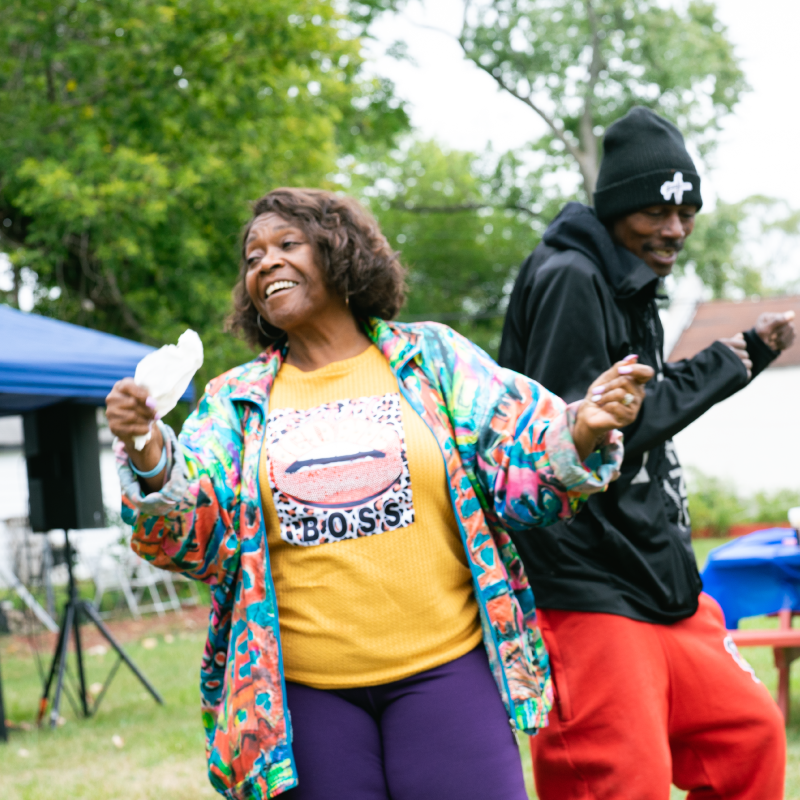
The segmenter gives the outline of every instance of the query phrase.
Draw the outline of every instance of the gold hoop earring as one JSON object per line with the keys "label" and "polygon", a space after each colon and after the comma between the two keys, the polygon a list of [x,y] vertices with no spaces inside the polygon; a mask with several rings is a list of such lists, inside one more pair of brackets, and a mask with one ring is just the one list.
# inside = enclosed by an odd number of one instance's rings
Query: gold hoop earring
{"label": "gold hoop earring", "polygon": [[262,325],[262,318],[259,311],[257,314],[257,326],[262,334],[268,339],[273,340],[277,340],[284,334],[283,330],[266,322],[266,325],[274,332],[267,332]]}

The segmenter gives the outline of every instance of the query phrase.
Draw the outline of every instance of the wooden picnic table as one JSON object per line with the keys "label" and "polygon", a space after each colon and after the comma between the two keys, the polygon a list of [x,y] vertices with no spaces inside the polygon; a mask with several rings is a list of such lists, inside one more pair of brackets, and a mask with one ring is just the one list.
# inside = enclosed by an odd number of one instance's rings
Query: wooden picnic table
{"label": "wooden picnic table", "polygon": [[777,704],[787,724],[789,720],[790,710],[790,664],[800,656],[800,628],[796,629],[792,627],[793,612],[789,610],[778,611],[779,629],[737,629],[728,631],[737,647],[769,646],[773,648],[775,664],[779,674],[777,698]]}
{"label": "wooden picnic table", "polygon": [[[718,601],[724,614],[728,633],[737,647],[767,646],[773,649],[775,664],[779,674],[777,702],[785,720],[789,719],[790,699],[789,671],[791,663],[800,656],[800,629],[791,628],[793,613],[800,613],[800,544],[795,526],[798,520],[792,521],[790,512],[791,528],[772,528],[752,533],[729,542],[711,551],[702,574],[705,591]],[[740,619],[765,615],[778,615],[780,626],[776,629],[737,629]]]}

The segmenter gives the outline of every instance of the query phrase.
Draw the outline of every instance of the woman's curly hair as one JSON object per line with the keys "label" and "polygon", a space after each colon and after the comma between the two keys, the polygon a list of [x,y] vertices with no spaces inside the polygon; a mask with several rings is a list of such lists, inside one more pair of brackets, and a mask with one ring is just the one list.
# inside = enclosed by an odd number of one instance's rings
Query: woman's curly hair
{"label": "woman's curly hair", "polygon": [[348,300],[350,308],[356,319],[371,316],[390,319],[396,315],[405,301],[406,289],[405,281],[406,271],[400,262],[398,252],[393,251],[373,216],[355,199],[319,189],[293,188],[277,188],[254,202],[251,219],[243,229],[239,277],[233,291],[233,309],[226,328],[240,334],[250,345],[263,347],[274,343],[281,335],[277,328],[275,337],[267,336],[257,325],[257,311],[246,289],[245,280],[246,274],[245,245],[255,218],[267,213],[274,213],[298,226],[308,237],[318,256],[320,267],[331,290]]}

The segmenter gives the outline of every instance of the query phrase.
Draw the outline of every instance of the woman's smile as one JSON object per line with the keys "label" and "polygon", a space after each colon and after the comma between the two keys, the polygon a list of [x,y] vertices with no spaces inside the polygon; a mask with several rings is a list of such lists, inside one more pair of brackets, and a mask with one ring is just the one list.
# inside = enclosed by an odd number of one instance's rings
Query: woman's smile
{"label": "woman's smile", "polygon": [[273,294],[291,289],[297,286],[299,282],[288,280],[278,280],[267,285],[265,292],[265,299],[269,299]]}

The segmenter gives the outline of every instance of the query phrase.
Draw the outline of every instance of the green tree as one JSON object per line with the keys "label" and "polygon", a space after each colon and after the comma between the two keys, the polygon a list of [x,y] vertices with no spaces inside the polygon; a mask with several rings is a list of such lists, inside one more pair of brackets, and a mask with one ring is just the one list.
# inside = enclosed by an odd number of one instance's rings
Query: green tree
{"label": "green tree", "polygon": [[598,172],[601,138],[605,128],[635,105],[645,105],[672,119],[694,142],[703,156],[712,148],[723,117],[732,111],[745,87],[744,75],[712,1],[692,0],[684,10],[666,7],[657,0],[465,0],[465,16],[460,42],[467,57],[496,80],[499,87],[529,107],[547,126],[548,133],[534,146],[543,150],[552,166],[579,169],[586,198],[591,199]]}
{"label": "green tree", "polygon": [[[681,269],[691,264],[699,278],[712,292],[715,299],[731,296],[751,296],[783,293],[798,288],[780,280],[769,280],[770,274],[778,264],[773,262],[790,254],[784,252],[770,253],[769,238],[776,237],[780,244],[796,247],[797,238],[800,234],[800,212],[794,211],[783,201],[762,196],[752,196],[737,203],[727,203],[718,200],[713,211],[697,215],[694,233],[686,241],[686,248],[681,257]],[[753,254],[753,243],[758,244],[762,254],[761,263],[756,263]]]}
{"label": "green tree", "polygon": [[221,331],[237,269],[237,236],[251,201],[275,185],[334,185],[341,154],[390,143],[396,132],[407,127],[406,114],[388,82],[363,78],[359,36],[374,14],[393,4],[388,0],[359,3],[349,17],[334,0],[122,0],[111,3],[97,0],[10,0],[4,5],[0,44],[0,247],[8,252],[16,273],[26,266],[37,276],[36,311],[156,344],[173,340],[188,325],[202,333],[207,351],[205,377],[245,359],[246,350]]}
{"label": "green tree", "polygon": [[538,242],[548,219],[554,216],[563,199],[554,188],[549,194],[532,191],[538,179],[513,152],[498,157],[490,152],[479,156],[466,152],[445,150],[434,141],[415,141],[386,159],[370,165],[354,164],[353,186],[372,208],[390,242],[401,252],[403,261],[409,268],[409,299],[401,317],[406,320],[431,319],[448,323],[494,354],[498,346],[505,306],[518,267]]}

